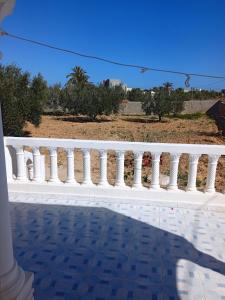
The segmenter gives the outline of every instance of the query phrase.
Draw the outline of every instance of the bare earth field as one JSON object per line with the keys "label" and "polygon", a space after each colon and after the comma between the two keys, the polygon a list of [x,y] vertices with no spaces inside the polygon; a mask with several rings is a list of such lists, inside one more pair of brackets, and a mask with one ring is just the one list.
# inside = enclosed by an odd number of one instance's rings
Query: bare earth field
{"label": "bare earth field", "polygon": [[[203,115],[195,119],[166,118],[161,124],[155,120],[145,116],[126,116],[104,117],[94,122],[88,121],[85,117],[79,116],[43,116],[41,125],[37,128],[28,123],[25,130],[29,132],[31,136],[36,137],[57,138],[80,139],[112,140],[121,141],[159,142],[164,143],[190,143],[213,144],[225,144],[225,138],[217,134],[218,131],[214,121]],[[197,185],[199,189],[203,188],[206,181],[207,167],[208,159],[204,154],[200,159],[198,168]],[[179,166],[179,170],[178,183],[181,188],[186,186],[187,181],[188,159],[187,155],[182,155]],[[221,157],[218,164],[217,170],[216,189],[219,191],[224,191],[225,185],[225,174],[224,170],[225,164],[225,157]],[[151,162],[151,156],[149,152],[144,154],[142,176],[144,186],[150,186]],[[128,185],[132,185],[133,177],[133,153],[126,153],[125,158],[125,180]],[[110,183],[114,185],[115,179],[115,173],[116,159],[114,151],[108,152],[108,178]],[[75,150],[75,176],[78,182],[82,182],[82,154],[80,150]],[[92,179],[96,184],[99,179],[99,163],[97,151],[92,151]],[[63,150],[59,148],[59,156],[58,161],[60,178],[65,180],[66,172],[66,156]],[[161,173],[169,176],[169,154],[163,153],[161,160]],[[41,149],[47,156],[46,166],[50,165],[47,149]]]}

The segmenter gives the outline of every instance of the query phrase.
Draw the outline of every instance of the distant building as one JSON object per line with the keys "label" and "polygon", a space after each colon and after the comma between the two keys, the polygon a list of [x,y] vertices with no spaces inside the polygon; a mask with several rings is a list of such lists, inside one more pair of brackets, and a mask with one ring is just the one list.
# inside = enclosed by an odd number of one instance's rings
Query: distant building
{"label": "distant building", "polygon": [[197,91],[201,92],[203,90],[201,88],[197,88],[191,87],[193,88],[184,88],[184,92],[187,93],[188,92]]}
{"label": "distant building", "polygon": [[120,86],[124,89],[125,92],[129,91],[126,89],[128,89],[127,85],[124,84],[121,80],[117,79],[105,79],[107,80],[103,80],[103,84],[109,87],[113,87]]}
{"label": "distant building", "polygon": [[134,88],[131,88],[127,87],[126,91],[129,92]]}

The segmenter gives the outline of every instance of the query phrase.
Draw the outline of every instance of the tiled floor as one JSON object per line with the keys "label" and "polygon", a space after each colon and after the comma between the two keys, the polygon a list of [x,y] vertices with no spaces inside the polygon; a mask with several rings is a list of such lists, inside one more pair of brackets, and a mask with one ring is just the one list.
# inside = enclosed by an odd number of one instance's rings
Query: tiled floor
{"label": "tiled floor", "polygon": [[[34,284],[36,300],[54,300],[63,299],[68,300],[85,299],[90,300],[127,299],[131,300],[186,299],[195,300],[207,299],[214,300],[225,299],[225,214],[212,212],[173,208],[156,207],[149,205],[138,205],[138,202],[130,201],[130,203],[118,205],[112,202],[107,202],[73,199],[73,206],[51,205],[24,203],[10,203],[13,227],[15,253],[20,265],[25,269],[35,272],[35,280]],[[11,194],[11,201],[22,201],[29,198],[29,202],[36,201],[41,202],[41,196],[16,194]]]}

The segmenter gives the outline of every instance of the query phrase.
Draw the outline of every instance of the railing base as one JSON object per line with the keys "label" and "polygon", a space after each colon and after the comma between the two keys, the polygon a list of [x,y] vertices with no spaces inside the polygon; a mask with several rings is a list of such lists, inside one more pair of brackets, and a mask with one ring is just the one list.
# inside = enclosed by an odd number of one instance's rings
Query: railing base
{"label": "railing base", "polygon": [[[68,195],[73,198],[81,199],[81,198],[98,201],[107,201],[107,199],[112,199],[117,202],[122,203],[126,203],[131,200],[135,202],[151,205],[170,207],[172,208],[179,207],[183,207],[193,209],[205,209],[225,211],[225,195],[220,193],[204,193],[199,191],[191,192],[187,192],[183,190],[175,191],[169,191],[162,188],[159,190],[153,190],[143,187],[142,189],[126,187],[118,187],[110,186],[104,187],[97,185],[79,185],[55,184],[37,184],[33,185],[32,182],[24,184],[9,183],[9,192],[29,193],[44,194],[45,197],[42,196],[42,203],[48,204],[52,197],[51,195],[57,195],[57,199],[53,204],[66,204],[64,198],[65,196],[68,201]],[[21,195],[19,202],[23,200]],[[70,200],[68,203],[72,203]]]}
{"label": "railing base", "polygon": [[19,267],[16,261],[14,261],[14,264],[12,269],[7,274],[2,277],[0,275],[0,284],[1,282],[0,291],[0,299],[9,300],[33,300],[33,290],[32,286],[34,278],[34,277],[33,273],[28,272],[24,272],[22,268]]}

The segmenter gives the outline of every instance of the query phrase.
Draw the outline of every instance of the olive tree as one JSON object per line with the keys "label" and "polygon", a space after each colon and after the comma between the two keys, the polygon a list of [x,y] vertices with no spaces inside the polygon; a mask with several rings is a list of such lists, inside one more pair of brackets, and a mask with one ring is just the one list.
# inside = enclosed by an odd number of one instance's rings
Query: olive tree
{"label": "olive tree", "polygon": [[79,114],[85,115],[89,117],[93,120],[95,120],[97,116],[103,115],[109,115],[113,113],[117,113],[119,109],[119,106],[125,95],[125,93],[121,86],[111,87],[107,87],[102,85],[98,86],[91,84],[87,84],[83,87],[77,86],[72,86],[70,85],[65,87],[63,91],[62,99],[64,110],[74,115]]}
{"label": "olive tree", "polygon": [[172,110],[171,100],[170,96],[168,92],[165,88],[161,87],[156,89],[154,94],[151,94],[151,92],[146,92],[142,107],[147,116],[153,114],[158,116],[158,121],[162,121],[163,116],[170,113]]}
{"label": "olive tree", "polygon": [[0,98],[2,109],[3,126],[4,134],[7,135],[19,136],[23,135],[23,129],[26,122],[30,122],[36,126],[40,125],[41,119],[42,107],[47,97],[47,85],[43,78],[40,74],[35,77],[32,80],[28,72],[23,72],[21,69],[14,65],[10,65],[6,66],[0,65]]}

